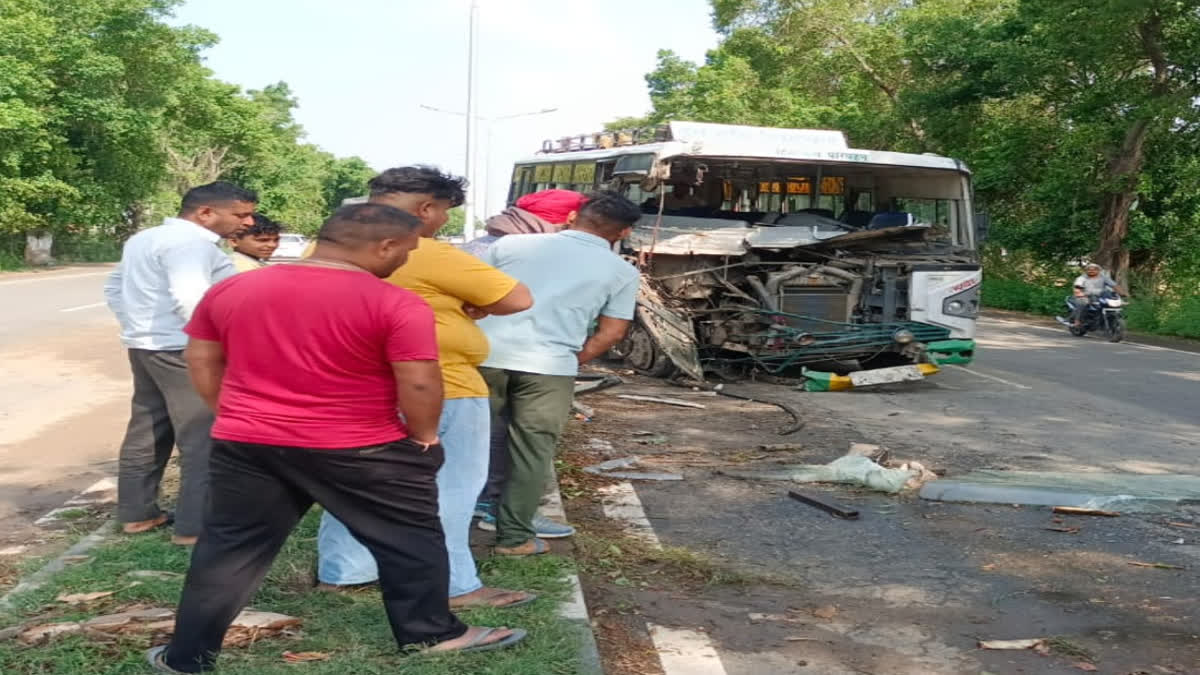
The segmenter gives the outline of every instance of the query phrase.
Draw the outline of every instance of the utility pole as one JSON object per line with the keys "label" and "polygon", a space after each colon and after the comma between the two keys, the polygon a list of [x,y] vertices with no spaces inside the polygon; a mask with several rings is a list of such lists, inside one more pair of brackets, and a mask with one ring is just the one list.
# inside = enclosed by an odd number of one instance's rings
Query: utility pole
{"label": "utility pole", "polygon": [[465,176],[469,182],[464,209],[465,218],[463,232],[464,241],[472,241],[475,237],[475,203],[472,197],[476,190],[473,151],[477,126],[476,125],[475,67],[476,63],[476,29],[479,6],[478,0],[471,0],[469,20],[467,79],[467,101],[465,118],[466,126],[465,155]]}

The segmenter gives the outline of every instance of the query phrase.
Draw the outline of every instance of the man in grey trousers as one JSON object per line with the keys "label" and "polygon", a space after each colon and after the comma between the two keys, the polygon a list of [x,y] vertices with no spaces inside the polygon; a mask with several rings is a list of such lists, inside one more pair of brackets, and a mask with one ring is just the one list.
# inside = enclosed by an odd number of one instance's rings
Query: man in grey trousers
{"label": "man in grey trousers", "polygon": [[118,517],[126,533],[142,533],[171,524],[171,516],[160,508],[158,501],[161,478],[176,444],[181,451],[181,483],[172,541],[181,545],[193,545],[200,534],[207,493],[212,413],[192,387],[182,353],[188,339],[182,330],[210,286],[236,273],[233,264],[219,246],[221,240],[250,225],[258,198],[253,192],[223,181],[192,188],[184,197],[179,216],[133,235],[124,246],[122,259],[104,286],[105,299],[121,325],[121,341],[127,348],[134,381],[131,417],[119,454]]}

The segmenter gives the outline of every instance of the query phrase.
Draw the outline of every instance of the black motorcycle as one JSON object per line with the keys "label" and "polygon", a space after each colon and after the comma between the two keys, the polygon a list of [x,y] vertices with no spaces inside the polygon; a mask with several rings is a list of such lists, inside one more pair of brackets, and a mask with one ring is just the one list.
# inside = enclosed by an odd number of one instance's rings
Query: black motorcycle
{"label": "black motorcycle", "polygon": [[1081,337],[1090,332],[1103,332],[1109,341],[1115,343],[1120,342],[1125,338],[1126,326],[1122,310],[1125,302],[1116,292],[1106,291],[1099,296],[1092,296],[1089,305],[1084,309],[1081,325],[1077,327],[1070,318],[1074,310],[1073,297],[1068,297],[1065,302],[1070,311],[1066,317],[1055,317],[1058,321],[1067,327],[1072,335]]}

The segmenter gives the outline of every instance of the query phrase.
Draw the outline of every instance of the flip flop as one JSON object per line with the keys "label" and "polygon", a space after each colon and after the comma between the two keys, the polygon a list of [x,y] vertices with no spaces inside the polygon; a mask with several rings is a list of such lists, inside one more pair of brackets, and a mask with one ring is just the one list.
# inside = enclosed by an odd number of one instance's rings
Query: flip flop
{"label": "flip flop", "polygon": [[[421,650],[417,653],[426,656],[437,656],[447,654],[481,652],[496,650],[511,647],[525,639],[528,634],[526,630],[522,629],[485,628],[473,639],[464,646],[452,649],[436,649],[436,646]],[[501,630],[511,630],[512,634],[502,640],[484,644],[481,642]]]}
{"label": "flip flop", "polygon": [[546,541],[540,538],[535,537],[532,541],[534,542],[534,550],[529,552],[521,553],[515,552],[518,547],[514,547],[503,551],[504,547],[494,547],[494,554],[507,557],[527,557],[545,554],[549,552],[549,547]]}
{"label": "flip flop", "polygon": [[[514,591],[496,588],[484,588],[487,592],[481,600],[465,603],[455,604],[455,599],[451,597],[451,610],[459,610],[480,609],[484,608],[493,609],[509,609],[527,605],[535,601],[539,597],[535,594],[523,591]],[[519,595],[524,595],[521,599],[502,604],[495,604],[491,601],[505,595]]]}
{"label": "flip flop", "polygon": [[122,534],[133,535],[144,534],[172,526],[175,522],[175,515],[173,511],[166,511],[162,514],[167,517],[161,522],[147,529],[130,532],[126,531],[122,528]]}
{"label": "flip flop", "polygon": [[184,671],[175,670],[165,663],[165,653],[168,645],[162,645],[149,649],[145,654],[147,662],[157,672],[171,674],[180,674]]}

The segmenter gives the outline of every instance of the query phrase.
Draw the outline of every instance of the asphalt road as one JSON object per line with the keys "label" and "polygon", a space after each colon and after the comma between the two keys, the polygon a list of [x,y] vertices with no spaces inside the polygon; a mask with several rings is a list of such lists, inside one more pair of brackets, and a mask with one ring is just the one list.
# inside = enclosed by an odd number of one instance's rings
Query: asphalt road
{"label": "asphalt road", "polygon": [[837,414],[857,430],[885,445],[901,447],[920,458],[930,456],[959,469],[985,465],[1051,470],[1099,470],[1144,473],[1197,473],[1200,444],[1200,354],[1133,342],[1111,344],[1100,338],[1070,336],[1064,329],[984,316],[979,322],[977,359],[968,367],[950,367],[919,386],[901,386],[836,394],[803,394],[802,404]]}
{"label": "asphalt road", "polygon": [[34,274],[0,275],[0,381],[5,385],[0,388],[0,542],[19,536],[27,524],[102,476],[112,474],[116,452],[128,417],[129,375],[115,320],[103,304],[102,289],[109,266],[91,266]]}

